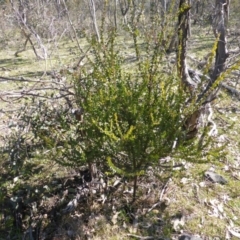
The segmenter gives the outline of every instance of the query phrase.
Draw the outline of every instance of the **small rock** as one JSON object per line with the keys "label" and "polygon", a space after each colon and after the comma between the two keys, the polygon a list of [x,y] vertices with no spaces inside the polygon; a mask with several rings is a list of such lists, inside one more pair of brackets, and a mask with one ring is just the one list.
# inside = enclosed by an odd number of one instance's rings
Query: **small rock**
{"label": "small rock", "polygon": [[74,237],[75,233],[71,230],[67,230],[67,235],[70,237]]}
{"label": "small rock", "polygon": [[197,236],[191,236],[187,234],[184,234],[180,236],[179,239],[180,240],[203,240],[203,239]]}
{"label": "small rock", "polygon": [[207,179],[215,183],[225,184],[227,183],[227,179],[226,181],[222,176],[215,173],[211,171],[206,171],[205,174],[204,174]]}

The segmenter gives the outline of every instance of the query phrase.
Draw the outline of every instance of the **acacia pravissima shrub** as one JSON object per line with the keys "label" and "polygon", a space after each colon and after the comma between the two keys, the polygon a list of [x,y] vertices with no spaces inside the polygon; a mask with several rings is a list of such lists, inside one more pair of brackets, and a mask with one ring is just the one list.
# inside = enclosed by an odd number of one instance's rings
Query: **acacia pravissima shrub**
{"label": "acacia pravissima shrub", "polygon": [[[179,80],[176,75],[174,69],[172,74],[165,74],[162,65],[164,62],[164,57],[160,45],[156,46],[151,56],[138,59],[132,69],[128,68],[121,53],[118,48],[117,39],[113,31],[107,40],[100,42],[92,41],[93,57],[81,70],[80,74],[75,76],[74,80],[75,90],[75,98],[78,106],[84,109],[84,121],[82,124],[85,134],[85,156],[91,153],[97,154],[95,156],[87,157],[89,161],[101,159],[101,163],[105,161],[110,169],[117,173],[134,179],[134,199],[136,194],[137,180],[138,176],[144,174],[145,169],[149,166],[157,164],[159,159],[163,157],[170,156],[197,162],[206,161],[207,151],[203,150],[212,141],[206,141],[208,144],[200,145],[198,140],[194,140],[186,141],[187,130],[183,127],[185,120],[199,107],[192,104],[186,104],[188,97],[183,90]],[[138,48],[137,44],[133,47]],[[136,42],[136,34],[134,37]]]}

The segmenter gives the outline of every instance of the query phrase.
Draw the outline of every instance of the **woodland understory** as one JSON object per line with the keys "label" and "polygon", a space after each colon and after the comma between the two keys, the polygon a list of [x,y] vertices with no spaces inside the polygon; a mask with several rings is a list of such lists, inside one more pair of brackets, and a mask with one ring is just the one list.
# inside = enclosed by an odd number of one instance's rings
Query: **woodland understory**
{"label": "woodland understory", "polygon": [[0,0],[0,48],[0,210],[0,239],[23,240],[51,239],[55,240],[72,239],[143,239],[178,239],[183,240],[240,239],[240,142],[239,138],[240,90],[239,84],[240,70],[239,10],[240,0],[206,0],[202,1],[180,0],[116,0],[50,1],[30,0],[8,1]]}

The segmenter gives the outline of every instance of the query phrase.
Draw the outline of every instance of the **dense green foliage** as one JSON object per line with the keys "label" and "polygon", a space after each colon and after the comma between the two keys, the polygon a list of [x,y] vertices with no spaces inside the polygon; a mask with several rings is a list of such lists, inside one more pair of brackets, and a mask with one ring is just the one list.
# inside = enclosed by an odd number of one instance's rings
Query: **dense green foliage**
{"label": "dense green foliage", "polygon": [[[201,140],[187,140],[188,129],[184,127],[186,121],[199,107],[193,103],[188,103],[189,97],[183,90],[174,67],[171,75],[167,74],[161,66],[164,61],[164,52],[160,44],[153,45],[147,44],[146,48],[150,54],[146,56],[139,56],[131,70],[127,68],[117,44],[116,31],[112,30],[97,42],[94,37],[88,40],[93,52],[92,58],[87,58],[87,63],[78,71],[67,75],[74,86],[74,91],[72,101],[82,112],[83,120],[79,121],[73,117],[70,117],[69,112],[61,108],[57,110],[44,104],[40,104],[43,109],[31,115],[31,122],[35,137],[41,140],[45,148],[49,149],[46,156],[61,164],[74,167],[79,167],[87,164],[91,167],[93,163],[100,169],[106,172],[110,170],[126,177],[134,178],[136,183],[138,176],[144,174],[148,166],[158,165],[159,159],[168,156],[175,158],[198,162],[208,162],[208,144],[215,144],[206,134],[207,128],[203,130]],[[133,38],[135,52],[139,52],[138,36],[134,33],[129,33]]]}

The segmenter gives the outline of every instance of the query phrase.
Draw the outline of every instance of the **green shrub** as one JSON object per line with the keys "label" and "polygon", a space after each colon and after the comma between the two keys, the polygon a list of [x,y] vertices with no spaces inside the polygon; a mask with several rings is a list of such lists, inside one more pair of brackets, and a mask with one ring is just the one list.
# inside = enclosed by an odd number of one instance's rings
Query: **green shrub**
{"label": "green shrub", "polygon": [[139,44],[142,40],[141,32],[133,26],[129,26],[126,30],[126,35],[131,36],[136,60],[130,69],[126,62],[124,54],[122,54],[116,30],[113,29],[101,34],[101,42],[97,42],[95,38],[87,38],[91,48],[92,55],[86,57],[86,62],[79,72],[70,73],[69,78],[74,86],[73,103],[84,112],[84,121],[79,121],[70,115],[63,106],[57,109],[50,103],[44,102],[40,104],[40,111],[36,111],[30,116],[32,129],[36,139],[40,140],[45,148],[49,149],[46,156],[61,164],[74,167],[78,167],[89,164],[90,169],[94,163],[97,168],[105,172],[112,171],[134,180],[134,186],[133,201],[136,197],[137,181],[139,176],[144,174],[147,167],[158,165],[159,159],[168,156],[177,159],[182,159],[198,163],[208,161],[211,154],[215,154],[222,149],[212,148],[210,153],[209,144],[214,147],[214,142],[206,135],[207,127],[203,129],[201,139],[187,140],[189,129],[184,126],[186,122],[199,108],[193,100],[189,104],[189,98],[183,89],[174,67],[170,75],[162,66],[167,65],[163,47],[161,43],[164,35],[161,33],[157,35],[157,39],[144,44]]}
{"label": "green shrub", "polygon": [[[204,153],[198,141],[186,141],[187,130],[184,130],[184,122],[199,107],[192,104],[186,105],[187,97],[174,70],[171,75],[164,73],[161,64],[164,60],[160,45],[155,47],[150,57],[140,58],[136,63],[132,70],[127,69],[117,45],[115,34],[112,32],[107,40],[99,43],[92,41],[94,59],[89,61],[85,68],[83,67],[80,74],[76,76],[74,80],[76,101],[78,106],[84,110],[84,121],[81,125],[85,135],[84,146],[82,153],[87,162],[101,159],[101,164],[106,161],[111,170],[117,173],[134,179],[134,190],[137,188],[137,176],[144,174],[146,167],[156,165],[161,157],[174,156],[178,158],[187,158],[190,160],[201,161],[199,156],[203,157]],[[133,197],[134,199],[136,192],[134,191]],[[138,48],[137,43],[134,48]],[[203,158],[205,162],[207,158]]]}

